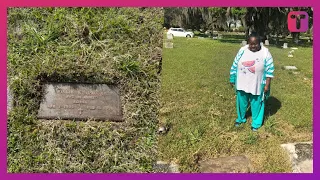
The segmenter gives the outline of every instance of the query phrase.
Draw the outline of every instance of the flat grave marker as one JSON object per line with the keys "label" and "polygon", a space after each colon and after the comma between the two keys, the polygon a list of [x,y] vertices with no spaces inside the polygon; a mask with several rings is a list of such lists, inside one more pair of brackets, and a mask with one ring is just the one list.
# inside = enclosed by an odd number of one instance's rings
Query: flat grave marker
{"label": "flat grave marker", "polygon": [[122,113],[120,101],[119,90],[116,86],[103,84],[86,84],[64,83],[49,83],[44,85],[44,91],[45,93],[38,112],[38,119],[72,119],[83,120],[93,118],[97,120],[101,120],[122,121]]}
{"label": "flat grave marker", "polygon": [[173,42],[165,42],[164,45],[165,43],[165,48],[173,48]]}
{"label": "flat grave marker", "polygon": [[284,66],[283,68],[286,70],[297,70],[297,67],[293,66]]}

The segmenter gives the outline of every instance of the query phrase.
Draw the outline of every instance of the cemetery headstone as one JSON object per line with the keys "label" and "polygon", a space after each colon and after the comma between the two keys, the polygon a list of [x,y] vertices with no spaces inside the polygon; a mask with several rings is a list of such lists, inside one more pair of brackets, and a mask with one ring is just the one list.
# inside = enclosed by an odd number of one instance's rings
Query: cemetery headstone
{"label": "cemetery headstone", "polygon": [[269,40],[265,40],[265,45],[269,46]]}
{"label": "cemetery headstone", "polygon": [[247,45],[247,41],[242,41],[242,44],[240,45],[244,46]]}
{"label": "cemetery headstone", "polygon": [[284,43],[283,46],[284,49],[288,48],[288,43]]}
{"label": "cemetery headstone", "polygon": [[174,163],[170,163],[162,161],[157,161],[156,164],[153,165],[153,168],[155,172],[164,173],[179,173],[180,171],[179,172],[179,167],[178,165]]}
{"label": "cemetery headstone", "polygon": [[245,173],[252,172],[253,170],[252,164],[250,160],[245,156],[241,155],[243,156],[234,156],[218,158],[208,160],[200,161],[199,164],[199,168],[200,172],[205,173],[241,173],[239,172]]}
{"label": "cemetery headstone", "polygon": [[293,57],[294,50],[292,50],[288,52],[288,57]]}
{"label": "cemetery headstone", "polygon": [[284,148],[289,156],[290,160],[292,164],[292,172],[297,173],[312,173],[313,171],[313,143],[311,142],[301,142],[297,143],[294,143],[282,144],[281,147]]}
{"label": "cemetery headstone", "polygon": [[218,39],[219,35],[216,31],[214,33],[213,31],[212,38],[214,39]]}
{"label": "cemetery headstone", "polygon": [[293,66],[284,66],[284,69],[287,70],[297,70],[297,67]]}
{"label": "cemetery headstone", "polygon": [[44,97],[40,105],[40,108],[38,112],[38,119],[76,119],[83,120],[91,118],[98,120],[103,120],[122,121],[122,113],[119,92],[119,90],[116,86],[103,84],[86,84],[64,83],[50,83],[44,85]]}
{"label": "cemetery headstone", "polygon": [[171,34],[167,34],[167,38],[164,43],[164,47],[167,48],[173,48],[173,35]]}
{"label": "cemetery headstone", "polygon": [[173,48],[173,42],[165,42],[165,48]]}

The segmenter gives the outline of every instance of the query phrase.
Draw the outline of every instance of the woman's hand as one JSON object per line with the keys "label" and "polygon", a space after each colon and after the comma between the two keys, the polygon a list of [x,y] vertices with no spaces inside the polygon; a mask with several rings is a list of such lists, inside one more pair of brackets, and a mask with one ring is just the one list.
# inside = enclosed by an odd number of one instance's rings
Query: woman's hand
{"label": "woman's hand", "polygon": [[266,80],[266,84],[264,88],[264,89],[265,94],[268,90],[269,92],[269,90],[271,79],[269,76]]}
{"label": "woman's hand", "polygon": [[266,93],[269,89],[269,86],[266,85],[264,88],[264,92]]}

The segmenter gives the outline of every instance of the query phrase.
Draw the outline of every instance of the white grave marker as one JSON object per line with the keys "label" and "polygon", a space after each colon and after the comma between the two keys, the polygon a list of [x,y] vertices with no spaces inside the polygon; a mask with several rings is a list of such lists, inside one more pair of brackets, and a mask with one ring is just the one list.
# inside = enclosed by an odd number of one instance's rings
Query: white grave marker
{"label": "white grave marker", "polygon": [[167,38],[168,40],[172,40],[173,39],[173,35],[171,34],[167,34]]}
{"label": "white grave marker", "polygon": [[173,48],[173,43],[171,42],[165,42],[165,48]]}
{"label": "white grave marker", "polygon": [[288,43],[284,43],[283,46],[284,49],[288,48]]}
{"label": "white grave marker", "polygon": [[265,40],[265,45],[269,46],[269,40]]}
{"label": "white grave marker", "polygon": [[292,50],[288,52],[288,57],[293,57],[294,50]]}
{"label": "white grave marker", "polygon": [[293,66],[285,66],[283,67],[287,70],[297,70],[297,67]]}
{"label": "white grave marker", "polygon": [[247,45],[247,41],[242,41],[242,44],[240,45],[244,46]]}

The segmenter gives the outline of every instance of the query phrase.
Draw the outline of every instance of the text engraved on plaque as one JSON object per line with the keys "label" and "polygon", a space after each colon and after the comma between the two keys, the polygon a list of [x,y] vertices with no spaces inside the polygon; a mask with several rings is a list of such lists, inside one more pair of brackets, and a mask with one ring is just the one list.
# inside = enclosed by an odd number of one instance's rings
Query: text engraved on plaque
{"label": "text engraved on plaque", "polygon": [[60,83],[45,84],[45,93],[44,98],[40,105],[40,108],[38,114],[38,118],[47,119],[86,119],[91,118],[103,120],[107,120],[122,121],[122,114],[119,94],[119,90],[114,86],[103,84],[82,84]]}

